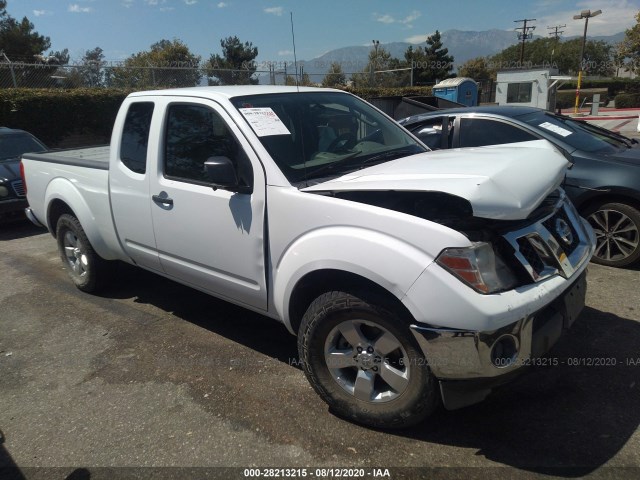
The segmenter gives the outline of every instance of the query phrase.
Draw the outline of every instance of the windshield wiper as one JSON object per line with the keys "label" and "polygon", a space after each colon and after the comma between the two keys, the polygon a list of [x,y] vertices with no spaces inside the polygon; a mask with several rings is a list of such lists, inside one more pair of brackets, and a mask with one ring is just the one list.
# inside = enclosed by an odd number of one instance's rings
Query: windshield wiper
{"label": "windshield wiper", "polygon": [[331,170],[344,164],[342,163],[362,153],[361,151],[355,151],[335,161],[322,166],[312,172],[312,176],[305,175],[304,179],[308,179],[317,178],[317,174],[329,170]]}
{"label": "windshield wiper", "polygon": [[363,159],[360,165],[360,169],[363,169],[368,164],[376,162],[383,160],[391,160],[399,158],[405,156],[409,156],[424,152],[416,151],[412,148],[405,148],[403,149],[388,151],[369,157]]}

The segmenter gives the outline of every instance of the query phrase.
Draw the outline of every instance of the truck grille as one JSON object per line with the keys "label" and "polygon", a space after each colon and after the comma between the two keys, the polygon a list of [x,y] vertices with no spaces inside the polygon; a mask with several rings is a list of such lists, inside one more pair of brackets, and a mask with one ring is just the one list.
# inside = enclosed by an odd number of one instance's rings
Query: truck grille
{"label": "truck grille", "polygon": [[533,224],[515,231],[510,232],[504,235],[505,239],[510,243],[515,252],[515,257],[522,265],[533,281],[537,282],[556,274],[569,278],[590,257],[594,247],[591,238],[584,224],[572,205],[563,194],[557,197],[556,208]]}
{"label": "truck grille", "polygon": [[11,183],[12,188],[16,196],[21,197],[25,197],[26,194],[25,191],[24,185],[22,180],[16,180]]}

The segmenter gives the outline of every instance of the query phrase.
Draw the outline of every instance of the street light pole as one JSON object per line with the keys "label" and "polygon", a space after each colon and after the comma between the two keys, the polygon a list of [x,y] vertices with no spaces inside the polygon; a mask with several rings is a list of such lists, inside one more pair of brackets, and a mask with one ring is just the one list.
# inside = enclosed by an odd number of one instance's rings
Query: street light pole
{"label": "street light pole", "polygon": [[574,114],[578,113],[579,100],[582,76],[583,76],[584,64],[584,54],[586,42],[588,23],[589,18],[591,18],[601,14],[602,12],[601,10],[597,10],[593,12],[590,10],[584,10],[578,15],[574,15],[572,19],[577,20],[585,19],[584,31],[581,49],[579,70],[574,110]]}

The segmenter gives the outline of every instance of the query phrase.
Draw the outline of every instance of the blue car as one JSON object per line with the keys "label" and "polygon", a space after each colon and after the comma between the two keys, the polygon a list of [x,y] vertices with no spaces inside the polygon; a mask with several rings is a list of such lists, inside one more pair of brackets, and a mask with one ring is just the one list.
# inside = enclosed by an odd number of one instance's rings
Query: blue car
{"label": "blue car", "polygon": [[24,153],[47,151],[46,145],[26,131],[0,127],[0,220],[11,216],[24,215],[24,210],[27,205],[25,189],[20,174],[20,156]]}
{"label": "blue car", "polygon": [[593,262],[614,267],[627,267],[640,262],[640,144],[635,140],[585,122],[539,109],[528,107],[506,107],[488,106],[438,110],[405,118],[399,122],[432,149],[441,149],[485,146],[545,139],[551,142],[562,151],[573,164],[567,172],[564,188],[581,215],[587,219],[594,229],[597,239],[597,246]]}

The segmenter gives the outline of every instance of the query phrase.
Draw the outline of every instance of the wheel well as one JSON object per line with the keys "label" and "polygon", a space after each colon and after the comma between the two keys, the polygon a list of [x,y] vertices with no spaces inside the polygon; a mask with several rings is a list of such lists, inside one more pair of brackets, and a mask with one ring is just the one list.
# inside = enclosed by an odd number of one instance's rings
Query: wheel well
{"label": "wheel well", "polygon": [[311,303],[321,294],[331,291],[342,291],[358,295],[371,302],[395,311],[403,318],[412,319],[411,314],[395,295],[369,279],[350,272],[329,269],[310,272],[298,281],[292,292],[289,307],[289,317],[292,330],[297,333],[304,314]]}
{"label": "wheel well", "polygon": [[49,207],[47,217],[47,223],[53,236],[56,237],[56,226],[59,219],[63,214],[68,214],[76,216],[72,209],[63,201],[58,199],[53,201],[52,201]]}
{"label": "wheel well", "polygon": [[632,197],[616,194],[608,194],[589,198],[589,199],[582,203],[577,208],[581,215],[590,209],[595,205],[605,203],[620,203],[629,205],[639,210],[640,210],[640,201]]}

